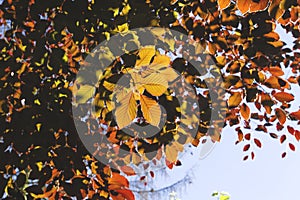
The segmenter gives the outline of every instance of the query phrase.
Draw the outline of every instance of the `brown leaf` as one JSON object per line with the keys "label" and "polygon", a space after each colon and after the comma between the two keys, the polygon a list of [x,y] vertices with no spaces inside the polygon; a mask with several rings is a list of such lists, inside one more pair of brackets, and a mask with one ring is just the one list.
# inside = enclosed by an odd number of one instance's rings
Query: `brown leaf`
{"label": "brown leaf", "polygon": [[274,133],[270,133],[270,136],[275,139],[279,138],[278,137],[278,135]]}
{"label": "brown leaf", "polygon": [[240,112],[242,116],[245,120],[248,120],[250,117],[250,109],[244,102],[240,107]]}
{"label": "brown leaf", "polygon": [[294,95],[284,92],[279,92],[277,93],[276,93],[273,95],[278,101],[283,102],[290,102],[294,100]]}
{"label": "brown leaf", "polygon": [[282,154],[282,158],[285,158],[287,154],[285,153],[287,152],[283,152]]}

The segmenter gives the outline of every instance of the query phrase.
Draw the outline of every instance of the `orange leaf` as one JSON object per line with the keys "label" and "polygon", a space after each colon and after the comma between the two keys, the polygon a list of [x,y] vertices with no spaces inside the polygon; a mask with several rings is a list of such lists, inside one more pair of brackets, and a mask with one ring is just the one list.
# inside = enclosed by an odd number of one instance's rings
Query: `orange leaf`
{"label": "orange leaf", "polygon": [[260,141],[261,140],[259,140],[255,138],[254,137],[254,142],[260,149],[262,146],[262,145]]}
{"label": "orange leaf", "polygon": [[279,83],[278,78],[276,76],[272,76],[265,81],[265,85],[270,88],[281,89],[281,87]]}
{"label": "orange leaf", "polygon": [[278,101],[283,102],[289,102],[294,100],[294,95],[284,92],[279,92],[277,93],[276,93],[273,95]]}
{"label": "orange leaf", "polygon": [[250,108],[244,103],[243,103],[240,108],[240,112],[242,116],[245,120],[248,120],[250,116]]}
{"label": "orange leaf", "polygon": [[230,5],[231,0],[218,0],[218,5],[219,5],[221,10],[225,9],[226,8]]}
{"label": "orange leaf", "polygon": [[122,189],[120,190],[115,190],[116,192],[120,194],[127,200],[134,200],[135,198],[133,192],[127,189]]}
{"label": "orange leaf", "polygon": [[112,172],[112,177],[108,179],[108,183],[111,185],[114,185],[119,187],[120,188],[125,187],[129,187],[129,183],[127,179],[123,176],[118,173],[114,172]]}
{"label": "orange leaf", "polygon": [[128,166],[122,166],[121,169],[121,171],[125,173],[126,175],[131,176],[136,174],[133,168]]}
{"label": "orange leaf", "polygon": [[284,75],[284,73],[280,67],[276,66],[277,67],[271,67],[269,68],[269,72],[274,76],[280,76]]}
{"label": "orange leaf", "polygon": [[300,139],[300,131],[296,130],[295,133],[295,137],[298,142]]}
{"label": "orange leaf", "polygon": [[237,5],[238,9],[243,13],[241,14],[244,14],[248,12],[251,4],[251,0],[237,0]]}
{"label": "orange leaf", "polygon": [[233,92],[231,96],[230,96],[228,101],[229,107],[229,108],[233,108],[238,106],[242,100],[241,93],[239,92]]}
{"label": "orange leaf", "polygon": [[285,112],[281,109],[280,108],[276,108],[275,111],[275,113],[281,125],[283,125],[286,121],[286,116]]}
{"label": "orange leaf", "polygon": [[240,143],[243,139],[243,135],[242,131],[239,131],[238,134],[238,140]]}
{"label": "orange leaf", "polygon": [[279,40],[280,36],[279,38],[279,34],[273,31],[271,32],[270,32],[266,34],[263,35],[268,38],[273,38],[275,40]]}
{"label": "orange leaf", "polygon": [[267,8],[269,1],[270,0],[263,0],[255,1],[255,2],[252,0],[253,1],[247,0],[251,2],[250,11],[251,12],[263,11],[264,10]]}
{"label": "orange leaf", "polygon": [[300,110],[295,112],[290,113],[290,116],[299,120],[300,120]]}

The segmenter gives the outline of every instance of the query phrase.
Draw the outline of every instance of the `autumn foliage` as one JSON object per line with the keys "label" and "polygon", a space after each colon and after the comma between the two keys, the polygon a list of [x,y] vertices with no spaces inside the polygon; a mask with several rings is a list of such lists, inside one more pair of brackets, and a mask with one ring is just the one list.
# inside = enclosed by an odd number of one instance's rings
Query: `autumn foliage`
{"label": "autumn foliage", "polygon": [[[179,0],[175,1],[163,0],[73,0],[4,0],[0,6],[0,29],[3,33],[0,37],[0,156],[0,199],[69,199],[73,197],[80,199],[98,199],[131,200],[135,197],[125,176],[136,175],[135,171],[127,164],[132,163],[137,165],[143,162],[154,162],[165,158],[165,165],[171,169],[180,163],[177,153],[182,152],[185,144],[200,145],[200,138],[209,133],[211,109],[216,102],[211,102],[211,96],[224,96],[223,103],[227,105],[225,117],[219,125],[230,126],[237,137],[236,143],[243,146],[244,160],[254,159],[256,150],[264,147],[257,133],[269,134],[271,140],[276,140],[290,151],[296,151],[295,142],[300,141],[300,107],[295,104],[300,86],[299,19],[300,5],[296,0]],[[126,33],[130,28],[149,27],[164,27],[190,36],[202,48],[200,65],[204,73],[208,72],[208,65],[213,65],[217,68],[209,73],[221,75],[223,81],[221,85],[227,94],[220,94],[216,91],[209,91],[204,80],[199,78],[202,74],[195,70],[190,63],[181,58],[172,60],[151,45],[115,58],[103,74],[90,74],[90,80],[75,81],[78,72],[82,66],[87,66],[85,59],[97,45],[118,33]],[[171,83],[177,83],[179,75],[195,89],[200,88],[206,91],[191,97],[187,95],[187,102],[198,101],[200,106],[199,117],[191,116],[192,120],[182,121],[185,128],[178,131],[177,117],[187,115],[185,111],[193,109],[189,103],[181,107],[168,88]],[[154,131],[159,128],[164,112],[159,105],[165,105],[168,114],[160,134],[149,138],[145,135],[127,134],[120,129],[133,125],[132,121],[138,118],[143,119],[137,123],[151,126]],[[99,136],[101,140],[112,145],[111,150],[101,143],[95,144],[99,151],[88,152],[79,137],[78,132],[85,133],[87,137]],[[86,115],[83,102],[87,102],[91,95],[96,106],[94,115],[81,120]],[[161,43],[162,48],[167,48],[171,52],[175,52],[177,44],[171,38],[165,43]],[[124,89],[116,83],[122,78],[119,74],[132,77]],[[278,32],[278,26],[293,38],[292,45],[287,45],[282,33]],[[213,141],[221,141],[221,133],[214,132],[209,134]],[[95,154],[113,162],[113,167],[96,159]],[[142,39],[130,38],[127,45],[135,45],[137,41],[143,43]],[[98,88],[93,87],[88,82],[94,79],[99,80]],[[76,129],[74,123],[80,123],[82,130]],[[105,125],[107,134],[99,135]],[[197,134],[189,133],[189,124]],[[201,121],[200,126],[194,126],[196,121]],[[192,44],[193,50],[197,53],[196,45]],[[283,152],[281,156],[286,157],[289,152]],[[75,102],[77,108],[71,109]],[[151,178],[155,173],[150,170]],[[77,98],[74,103],[74,93]],[[110,95],[115,91],[116,95]]]}

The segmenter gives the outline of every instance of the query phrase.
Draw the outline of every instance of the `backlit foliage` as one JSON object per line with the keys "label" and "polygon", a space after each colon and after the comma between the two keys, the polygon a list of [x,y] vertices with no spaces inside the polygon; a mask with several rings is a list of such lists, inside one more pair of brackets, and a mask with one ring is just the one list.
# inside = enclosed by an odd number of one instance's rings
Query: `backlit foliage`
{"label": "backlit foliage", "polygon": [[[300,114],[299,106],[291,106],[296,99],[290,89],[299,90],[300,80],[299,28],[300,24],[299,16],[300,6],[296,0],[206,0],[199,1],[187,0],[73,0],[4,0],[0,7],[0,23],[5,31],[0,40],[0,125],[0,196],[9,199],[70,199],[71,197],[95,199],[134,199],[127,180],[119,174],[121,170],[128,175],[136,174],[122,162],[117,163],[119,170],[112,169],[96,160],[84,147],[78,136],[72,115],[72,93],[78,89],[74,81],[80,67],[85,65],[84,58],[101,42],[108,39],[113,35],[133,28],[150,26],[167,27],[191,36],[205,49],[205,55],[212,56],[224,80],[222,87],[226,88],[228,109],[224,123],[235,128],[237,136],[237,143],[243,143],[246,154],[244,160],[255,157],[254,150],[264,146],[254,132],[263,132],[287,147],[294,152],[296,148],[293,142],[300,140],[299,126]],[[164,96],[163,102],[172,105],[175,110],[168,111],[176,115],[177,104],[170,96],[165,88],[144,84],[137,87],[128,100],[118,96],[121,106],[116,110],[117,122],[121,128],[130,122],[120,118],[125,100],[130,106],[129,119],[132,120],[136,111],[140,110],[147,122],[156,127],[159,122],[153,116],[162,113],[158,106],[151,110],[147,105],[157,105],[149,96]],[[187,141],[197,145],[202,134],[193,135],[193,140],[181,139],[183,134],[173,133],[167,137],[165,142],[177,138],[172,144],[176,146],[171,148],[163,146],[164,142],[163,138],[154,138],[158,142],[146,143],[141,140],[142,149],[165,147],[169,169],[178,164],[177,153]],[[132,67],[125,72],[130,75],[139,74],[144,65],[150,69],[144,71],[147,78],[149,70],[161,70],[154,59],[151,65],[150,60],[140,61],[136,58],[158,53],[151,49],[142,49],[130,55],[135,62],[127,64]],[[170,64],[177,72],[182,73],[189,83],[201,85],[197,80],[195,72],[180,59]],[[126,139],[127,144],[119,142],[125,134],[118,134],[118,130],[112,129],[105,139],[128,149],[130,140]],[[276,31],[276,26],[280,26],[294,37],[293,46],[287,46]],[[97,132],[99,123],[98,119],[90,118],[81,131],[89,133]],[[210,102],[208,93],[206,97],[201,95],[196,99],[206,106],[201,119],[208,119]],[[117,84],[107,75],[98,88],[110,92],[114,89],[111,84]],[[102,112],[100,101],[98,113],[104,116],[99,119],[109,122],[110,118]],[[110,69],[113,74],[125,66],[119,66],[117,61]],[[95,91],[87,84],[81,84],[81,91]],[[168,58],[161,55],[156,62],[169,62]],[[175,74],[162,81],[172,82],[176,78]],[[97,74],[91,74],[90,79],[98,79]],[[276,132],[269,132],[270,127],[275,127]],[[221,136],[213,134],[216,142]],[[80,104],[76,112],[81,113]],[[114,106],[105,104],[107,109]],[[176,129],[172,123],[170,130]],[[282,157],[286,156],[288,152],[283,152]],[[207,129],[199,132],[205,134]],[[140,102],[139,109],[136,100]]]}

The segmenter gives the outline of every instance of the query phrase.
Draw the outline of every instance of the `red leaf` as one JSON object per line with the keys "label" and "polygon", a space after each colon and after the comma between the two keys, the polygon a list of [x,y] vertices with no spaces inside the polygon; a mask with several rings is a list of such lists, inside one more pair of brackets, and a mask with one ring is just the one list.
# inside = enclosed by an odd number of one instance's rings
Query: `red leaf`
{"label": "red leaf", "polygon": [[280,142],[281,144],[285,142],[286,138],[286,135],[282,135],[280,138]]}
{"label": "red leaf", "polygon": [[251,157],[253,161],[255,157],[255,156],[254,152],[251,152]]}
{"label": "red leaf", "polygon": [[248,159],[249,156],[248,155],[243,158],[244,161]]}
{"label": "red leaf", "polygon": [[293,127],[289,126],[287,126],[288,132],[293,135],[294,135],[295,131]]}
{"label": "red leaf", "polygon": [[298,142],[300,139],[300,131],[296,130],[295,133],[295,137]]}
{"label": "red leaf", "polygon": [[150,171],[150,174],[153,179],[154,177],[154,172],[152,171]]}
{"label": "red leaf", "polygon": [[285,158],[286,156],[286,152],[282,153],[282,158]]}
{"label": "red leaf", "polygon": [[171,162],[166,159],[165,162],[166,160],[166,164],[169,169],[172,169],[174,165],[175,164]]}
{"label": "red leaf", "polygon": [[295,146],[291,143],[289,143],[289,148],[293,151],[295,151]]}
{"label": "red leaf", "polygon": [[243,149],[243,151],[248,151],[250,147],[250,144],[246,144]]}
{"label": "red leaf", "polygon": [[252,134],[248,133],[243,137],[247,140],[250,140],[251,136],[251,135]]}
{"label": "red leaf", "polygon": [[285,127],[283,126],[278,122],[276,125],[277,132],[278,131],[280,131]]}
{"label": "red leaf", "polygon": [[259,140],[255,138],[254,137],[254,141],[256,145],[260,148],[262,147],[262,145],[260,141],[261,140]]}
{"label": "red leaf", "polygon": [[146,176],[141,176],[140,178],[140,182],[141,181],[145,180]]}

